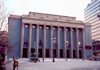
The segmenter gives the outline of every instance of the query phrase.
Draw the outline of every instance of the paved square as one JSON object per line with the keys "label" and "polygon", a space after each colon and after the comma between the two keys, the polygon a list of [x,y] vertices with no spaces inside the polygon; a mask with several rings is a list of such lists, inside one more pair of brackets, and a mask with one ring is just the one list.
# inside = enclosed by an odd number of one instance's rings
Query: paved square
{"label": "paved square", "polygon": [[24,61],[20,60],[17,60],[19,61],[19,65],[18,70],[100,70],[100,61],[84,61],[78,60],[78,61],[76,60],[72,60],[68,61],[70,60],[66,61],[57,61],[53,63],[52,61],[47,61],[43,62],[41,61],[36,63],[32,62],[28,62],[23,60]]}

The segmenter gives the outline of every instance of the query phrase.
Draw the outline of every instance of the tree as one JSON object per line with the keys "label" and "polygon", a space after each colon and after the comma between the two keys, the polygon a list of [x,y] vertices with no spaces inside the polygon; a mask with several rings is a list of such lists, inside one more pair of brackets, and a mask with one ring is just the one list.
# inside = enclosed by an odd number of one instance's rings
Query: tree
{"label": "tree", "polygon": [[10,52],[12,51],[12,45],[11,45],[9,40],[8,42],[8,22],[7,24],[8,16],[9,16],[11,12],[8,12],[8,8],[9,7],[5,8],[4,3],[4,1],[0,1],[0,46],[6,46],[7,47],[7,51]]}

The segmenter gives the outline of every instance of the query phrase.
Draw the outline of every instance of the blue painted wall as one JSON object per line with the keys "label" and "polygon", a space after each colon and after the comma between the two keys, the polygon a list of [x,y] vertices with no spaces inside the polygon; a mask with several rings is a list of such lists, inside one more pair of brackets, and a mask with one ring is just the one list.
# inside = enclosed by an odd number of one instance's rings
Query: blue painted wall
{"label": "blue painted wall", "polygon": [[46,48],[50,49],[50,45],[51,47],[50,42],[51,41],[50,34],[51,34],[50,31],[50,26],[49,29],[46,29]]}
{"label": "blue painted wall", "polygon": [[72,32],[73,40],[73,48],[75,51],[76,47],[76,32],[74,28]]}
{"label": "blue painted wall", "polygon": [[[56,45],[57,43],[57,27],[53,27],[56,29],[53,29],[53,37],[56,37],[55,42]],[[53,48],[56,49],[57,47],[58,46],[54,46],[53,44]]]}
{"label": "blue painted wall", "polygon": [[82,34],[82,30],[79,30],[78,33],[78,37],[80,44],[80,46],[79,48],[81,51],[82,48],[80,48],[81,46],[82,47]]}
{"label": "blue painted wall", "polygon": [[[32,39],[31,48],[35,48],[36,46],[34,43],[36,43],[36,25],[32,25]],[[35,47],[33,46],[35,45]],[[34,26],[34,27],[33,28],[33,26]]]}
{"label": "blue painted wall", "polygon": [[22,20],[20,19],[11,19],[13,18],[9,19],[8,32],[8,41],[10,41],[10,45],[13,47],[11,53],[8,53],[8,58],[13,58],[13,56],[16,56],[17,59],[20,55],[20,48],[21,34],[21,27],[22,25],[21,24]]}
{"label": "blue painted wall", "polygon": [[63,27],[60,31],[60,49],[63,49],[64,47],[64,34]]}
{"label": "blue painted wall", "polygon": [[[67,27],[66,34],[66,41],[68,41],[68,45],[70,45],[70,31]],[[68,46],[67,49],[69,49]]]}
{"label": "blue painted wall", "polygon": [[[29,45],[29,25],[28,24],[25,24],[24,29],[24,42],[27,42],[28,44],[28,45],[24,45],[23,48],[28,48]],[[27,25],[28,27],[25,26]]]}
{"label": "blue painted wall", "polygon": [[[39,45],[39,48],[43,48],[43,41],[44,41],[43,37],[44,39],[43,34],[44,33],[43,28],[43,26],[41,26],[40,25],[39,29],[39,44],[41,39],[41,41],[42,45]],[[41,27],[42,27],[41,29],[40,27]]]}

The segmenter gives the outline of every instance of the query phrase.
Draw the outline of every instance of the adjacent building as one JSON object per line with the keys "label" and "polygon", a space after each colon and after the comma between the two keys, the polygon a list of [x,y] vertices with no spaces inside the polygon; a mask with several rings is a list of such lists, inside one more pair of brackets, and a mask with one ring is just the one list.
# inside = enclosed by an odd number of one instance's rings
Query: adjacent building
{"label": "adjacent building", "polygon": [[100,0],[91,0],[91,3],[88,4],[84,11],[85,19],[85,21],[92,25],[91,29],[92,39],[93,40],[95,41],[100,40],[100,17],[96,16],[98,15],[99,12],[100,14]]}
{"label": "adjacent building", "polygon": [[77,22],[76,17],[71,17],[67,16],[57,15],[41,13],[33,12],[29,12],[29,14],[27,15],[17,16],[19,15],[11,15],[9,16],[8,25],[8,40],[10,40],[13,46],[14,43],[13,49],[14,51],[8,55],[8,57],[12,57],[14,56],[19,57],[23,57],[30,58],[31,51],[32,52],[39,53],[39,57],[44,58],[52,58],[54,54],[55,58],[86,58],[87,56],[91,56],[93,52],[92,53],[92,49],[91,33],[91,25],[82,21],[78,21]]}

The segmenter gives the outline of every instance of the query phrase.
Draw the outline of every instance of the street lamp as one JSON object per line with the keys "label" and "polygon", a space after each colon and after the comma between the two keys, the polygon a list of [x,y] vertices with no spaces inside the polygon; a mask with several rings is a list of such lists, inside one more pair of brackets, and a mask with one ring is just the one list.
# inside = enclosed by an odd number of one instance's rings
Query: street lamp
{"label": "street lamp", "polygon": [[[52,36],[51,40],[52,38],[53,40],[53,46],[54,46],[56,41],[54,40],[57,38]],[[55,62],[54,56],[55,57],[54,53],[54,49],[53,51],[53,62]]]}

